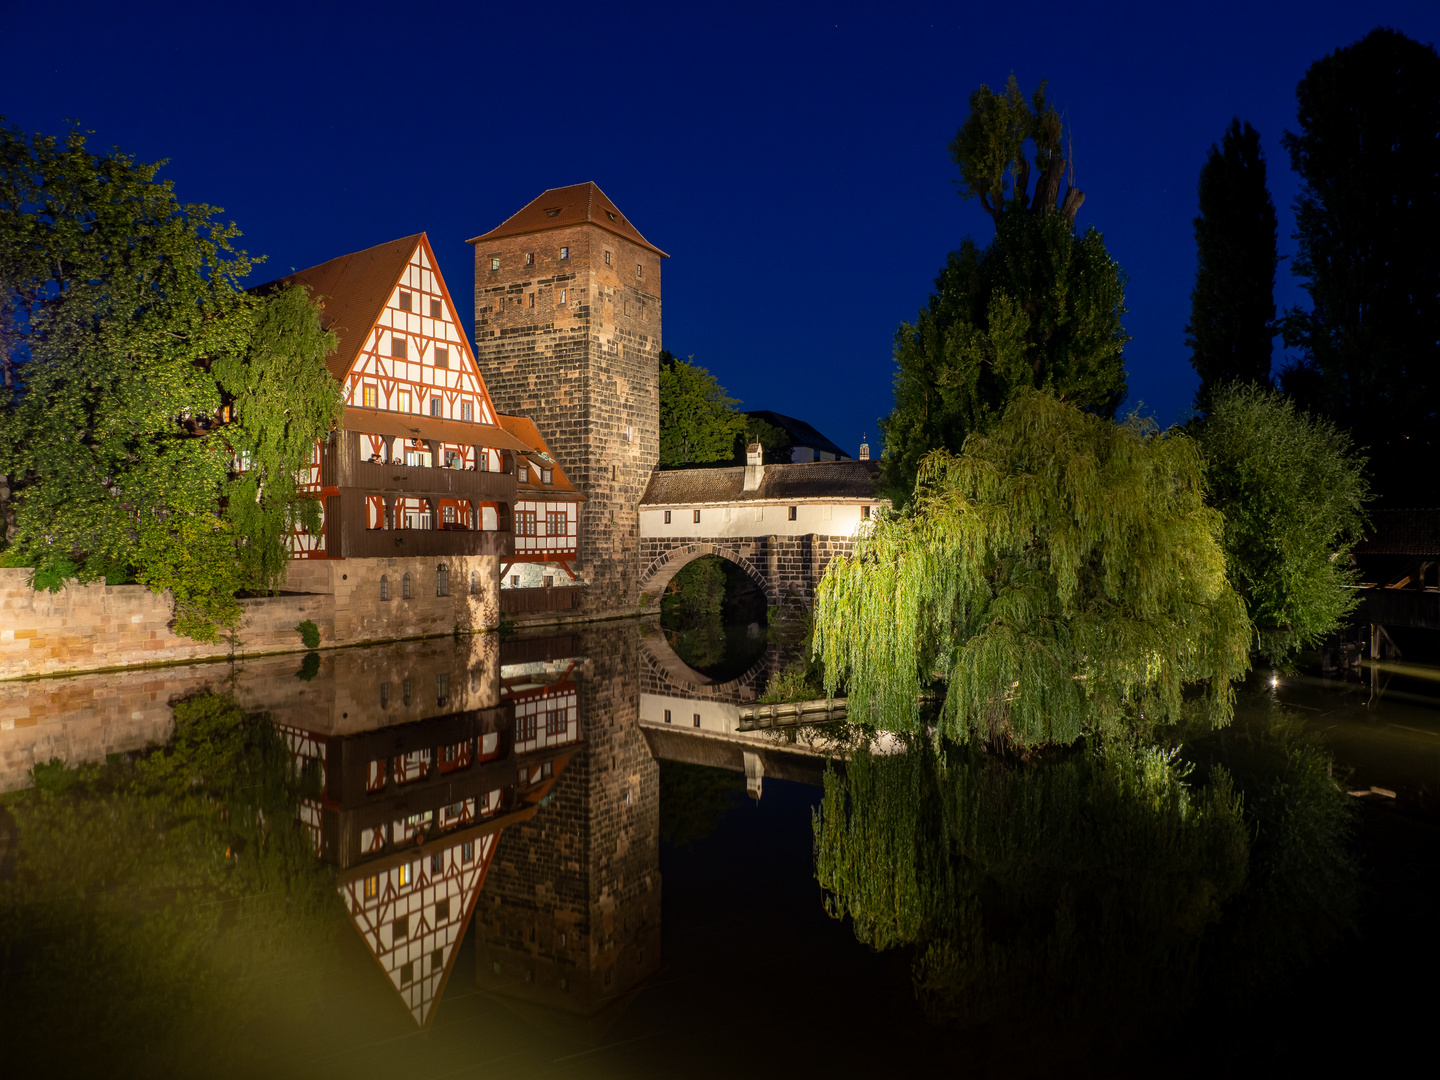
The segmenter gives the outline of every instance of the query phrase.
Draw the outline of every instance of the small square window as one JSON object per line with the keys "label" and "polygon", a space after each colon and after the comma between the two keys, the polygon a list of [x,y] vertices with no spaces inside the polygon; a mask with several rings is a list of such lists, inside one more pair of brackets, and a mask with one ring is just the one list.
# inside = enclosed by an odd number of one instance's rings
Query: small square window
{"label": "small square window", "polygon": [[604,252],[604,263],[606,266],[610,266],[612,262],[612,257],[611,252],[608,250]]}
{"label": "small square window", "polygon": [[449,352],[447,347],[437,347],[435,351],[435,367],[444,369],[449,367]]}
{"label": "small square window", "polygon": [[432,396],[430,399],[430,415],[433,417],[440,417],[442,414],[442,399],[438,396]]}
{"label": "small square window", "polygon": [[520,583],[520,579],[519,575],[511,575],[511,583],[512,587],[519,587]]}
{"label": "small square window", "polygon": [[411,396],[409,390],[403,390],[398,392],[397,397],[397,410],[408,414],[411,410]]}
{"label": "small square window", "polygon": [[408,916],[403,916],[394,920],[392,924],[392,941],[401,941],[408,938]]}
{"label": "small square window", "polygon": [[407,340],[403,337],[398,335],[392,335],[391,342],[391,355],[393,358],[404,359],[408,358]]}
{"label": "small square window", "polygon": [[491,264],[490,268],[492,272],[500,270],[500,257],[497,255],[491,257]]}
{"label": "small square window", "polygon": [[430,970],[432,974],[439,971],[443,968],[443,950],[437,949],[432,952],[430,960]]}
{"label": "small square window", "polygon": [[376,386],[372,385],[363,386],[362,395],[362,399],[363,407],[370,408],[378,408],[378,390]]}
{"label": "small square window", "polygon": [[541,470],[541,482],[545,485],[550,485],[552,482],[552,470],[548,468]]}
{"label": "small square window", "polygon": [[364,898],[368,900],[378,897],[378,875],[371,875],[365,879],[364,886]]}
{"label": "small square window", "polygon": [[869,519],[871,515],[871,507],[868,505],[862,505],[861,510],[861,519]]}
{"label": "small square window", "polygon": [[794,506],[790,506],[788,509],[788,520],[793,521],[797,520],[797,515],[798,507]]}
{"label": "small square window", "polygon": [[517,481],[524,483],[529,481],[529,468],[528,463],[521,462],[517,468]]}
{"label": "small square window", "polygon": [[431,874],[440,874],[443,870],[443,855],[439,854],[433,854],[430,860],[430,870]]}
{"label": "small square window", "polygon": [[534,252],[525,252],[525,265],[529,267],[534,265]]}
{"label": "small square window", "polygon": [[461,406],[462,420],[469,422],[473,420],[473,403],[469,401],[464,401]]}
{"label": "small square window", "polygon": [[408,292],[402,291],[399,294],[399,306],[401,310],[408,312],[412,310],[412,294]]}
{"label": "small square window", "polygon": [[450,916],[450,900],[448,898],[437,901],[435,908],[435,919],[437,923],[443,922],[448,920]]}
{"label": "small square window", "polygon": [[565,260],[569,259],[570,255],[570,249],[567,245],[560,248],[560,259]]}
{"label": "small square window", "polygon": [[641,263],[637,263],[637,278],[643,278],[643,266]]}
{"label": "small square window", "polygon": [[698,729],[701,725],[701,715],[697,713],[693,715],[693,726]]}
{"label": "small square window", "polygon": [[474,844],[472,840],[462,845],[462,862],[467,863],[474,860]]}
{"label": "small square window", "polygon": [[664,512],[664,524],[672,524],[672,512],[668,510]]}
{"label": "small square window", "polygon": [[668,724],[672,722],[672,714],[671,710],[667,709],[664,712],[664,722]]}
{"label": "small square window", "polygon": [[407,962],[401,966],[400,973],[400,981],[402,986],[410,984],[414,981],[414,962]]}
{"label": "small square window", "polygon": [[439,299],[432,298],[429,303],[430,315],[431,319],[439,319],[443,318],[443,302]]}
{"label": "small square window", "polygon": [[693,511],[693,523],[700,523],[701,519],[701,511],[697,509]]}

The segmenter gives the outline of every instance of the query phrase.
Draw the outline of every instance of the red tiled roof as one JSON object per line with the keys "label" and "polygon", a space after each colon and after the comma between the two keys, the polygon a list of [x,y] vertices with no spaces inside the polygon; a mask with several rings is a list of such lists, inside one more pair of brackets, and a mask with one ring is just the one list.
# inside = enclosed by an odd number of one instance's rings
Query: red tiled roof
{"label": "red tiled roof", "polygon": [[337,334],[338,348],[327,359],[327,366],[337,381],[344,382],[370,330],[374,326],[415,250],[425,237],[420,233],[336,258],[257,287],[253,291],[262,293],[275,288],[298,284],[306,285],[323,305],[322,324]]}
{"label": "red tiled roof", "polygon": [[669,256],[646,240],[625,216],[593,182],[548,190],[494,229],[468,241],[472,244],[513,236],[587,223],[595,225],[652,251],[663,257]]}
{"label": "red tiled roof", "polygon": [[[531,479],[517,484],[521,492],[584,498],[568,479],[563,470],[553,456],[535,424],[528,418],[497,413],[497,418],[502,428],[518,441],[535,449],[526,455],[537,467],[530,470]],[[536,468],[552,468],[552,482],[549,486],[541,483],[537,474]]]}

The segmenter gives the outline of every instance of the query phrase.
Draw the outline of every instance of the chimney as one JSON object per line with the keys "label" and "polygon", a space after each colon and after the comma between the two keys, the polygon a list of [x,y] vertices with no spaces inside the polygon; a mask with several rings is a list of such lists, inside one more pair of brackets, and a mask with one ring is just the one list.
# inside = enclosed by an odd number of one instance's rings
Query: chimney
{"label": "chimney", "polygon": [[866,461],[870,459],[870,449],[867,442],[861,442],[859,449],[859,460]]}
{"label": "chimney", "polygon": [[744,491],[754,491],[760,488],[763,477],[763,449],[761,443],[752,443],[747,445],[747,458],[744,481]]}

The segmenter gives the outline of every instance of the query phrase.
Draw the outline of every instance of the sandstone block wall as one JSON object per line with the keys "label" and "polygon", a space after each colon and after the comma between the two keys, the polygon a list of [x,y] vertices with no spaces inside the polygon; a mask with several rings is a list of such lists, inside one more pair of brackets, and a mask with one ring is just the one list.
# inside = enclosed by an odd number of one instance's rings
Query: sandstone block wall
{"label": "sandstone block wall", "polygon": [[[633,610],[638,598],[638,502],[658,457],[658,359],[661,346],[660,258],[653,252],[589,224],[476,244],[476,358],[498,409],[532,418],[571,479],[589,499],[580,508],[577,574],[593,586],[586,596],[588,614]],[[500,270],[491,271],[491,258],[500,257]],[[562,246],[570,249],[569,259],[559,258]]]}
{"label": "sandstone block wall", "polygon": [[477,984],[484,990],[499,991],[575,1012],[592,1013],[658,969],[661,954],[658,825],[658,767],[639,728],[638,628],[631,623],[618,631],[577,635],[587,660],[580,678],[580,716],[585,747],[571,761],[553,790],[553,800],[529,822],[505,829],[476,907]]}
{"label": "sandstone block wall", "polygon": [[[292,561],[284,595],[244,600],[239,653],[301,649],[295,625],[306,620],[316,622],[324,646],[494,628],[499,623],[498,560],[496,556]],[[56,593],[32,591],[29,569],[0,567],[0,680],[91,669],[228,657],[232,652],[229,642],[202,643],[176,634],[171,626],[173,612],[171,598],[138,585],[71,584]],[[448,569],[449,595],[436,596],[436,570],[442,564]],[[380,600],[380,576],[388,577],[391,600]],[[405,574],[411,577],[411,599],[402,597]]]}

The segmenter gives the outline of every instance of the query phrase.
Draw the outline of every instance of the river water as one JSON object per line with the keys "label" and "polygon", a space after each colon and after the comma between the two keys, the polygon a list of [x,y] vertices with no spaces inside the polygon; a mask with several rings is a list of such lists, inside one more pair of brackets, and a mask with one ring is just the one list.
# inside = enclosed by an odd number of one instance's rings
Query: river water
{"label": "river water", "polygon": [[[1278,702],[1330,748],[1345,789],[1393,792],[1355,796],[1352,849],[1362,866],[1362,898],[1350,931],[1239,1010],[1213,980],[1177,1014],[1116,1026],[1112,1038],[1067,1030],[1043,997],[975,1025],[934,1025],[917,1001],[912,948],[869,949],[848,921],[828,917],[816,875],[814,813],[821,800],[826,736],[752,727],[741,715],[781,660],[771,650],[746,672],[705,677],[688,668],[656,627],[622,622],[568,635],[499,641],[492,635],[213,664],[5,684],[0,696],[0,1032],[7,1075],[393,1077],[857,1075],[921,1069],[980,1075],[1259,1072],[1356,1061],[1382,1069],[1425,1038],[1434,997],[1440,767],[1440,685],[1422,665],[1391,674],[1379,698],[1370,684],[1258,673],[1242,698],[1242,711],[1272,715]],[[1069,1014],[1057,983],[1054,1012]],[[1125,1013],[1124,991],[1107,1009]]]}

